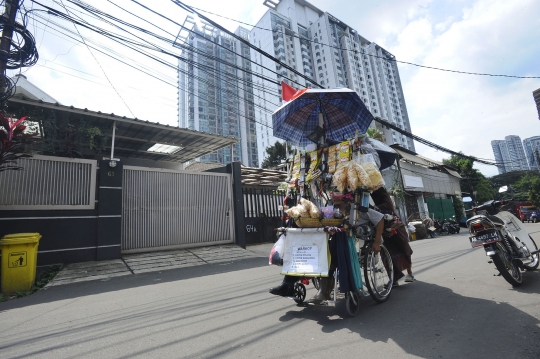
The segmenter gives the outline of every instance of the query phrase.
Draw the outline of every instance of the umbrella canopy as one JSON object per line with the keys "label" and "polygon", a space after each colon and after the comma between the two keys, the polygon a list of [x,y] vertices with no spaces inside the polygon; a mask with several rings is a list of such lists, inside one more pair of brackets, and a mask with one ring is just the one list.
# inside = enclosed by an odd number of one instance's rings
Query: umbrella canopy
{"label": "umbrella canopy", "polygon": [[309,89],[300,96],[284,105],[274,112],[272,116],[273,122],[273,135],[290,142],[294,145],[303,147],[314,142],[307,137],[314,132],[319,125],[319,112],[323,115],[326,140],[341,141],[354,137],[357,131],[362,134],[366,132],[367,128],[374,118],[355,91],[345,88],[340,89]]}
{"label": "umbrella canopy", "polygon": [[381,164],[379,169],[382,170],[392,166],[399,157],[399,154],[391,147],[382,142],[372,138],[367,138],[363,141],[367,144],[370,144],[375,150],[379,156]]}

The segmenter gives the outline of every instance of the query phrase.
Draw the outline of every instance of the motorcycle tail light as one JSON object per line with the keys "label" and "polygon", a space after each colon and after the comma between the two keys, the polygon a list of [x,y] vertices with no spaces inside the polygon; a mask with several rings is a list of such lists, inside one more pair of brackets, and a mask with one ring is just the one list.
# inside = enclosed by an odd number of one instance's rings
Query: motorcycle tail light
{"label": "motorcycle tail light", "polygon": [[472,232],[476,233],[481,231],[485,229],[483,224],[481,223],[473,223],[471,227]]}

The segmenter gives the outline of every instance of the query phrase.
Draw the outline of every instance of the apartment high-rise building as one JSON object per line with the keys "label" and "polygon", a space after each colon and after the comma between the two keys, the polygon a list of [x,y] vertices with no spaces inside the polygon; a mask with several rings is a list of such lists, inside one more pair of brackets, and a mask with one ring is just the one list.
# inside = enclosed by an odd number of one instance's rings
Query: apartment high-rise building
{"label": "apartment high-rise building", "polygon": [[536,105],[539,118],[540,120],[540,88],[534,91],[533,90],[533,95]]}
{"label": "apartment high-rise building", "polygon": [[[347,87],[356,91],[372,114],[411,132],[410,124],[395,57],[383,48],[361,36],[357,31],[328,13],[321,10],[304,0],[267,0],[263,3],[269,8],[251,31],[250,40],[254,45],[327,88]],[[252,50],[254,72],[273,81],[257,78],[253,80],[258,86],[254,87],[255,102],[267,108],[281,105],[281,88],[274,83],[284,81],[295,87],[312,87],[312,83],[280,66],[273,61]],[[261,124],[256,124],[259,137],[259,157],[262,162],[266,146],[274,144],[277,139],[271,135],[271,114],[256,109],[256,118]],[[379,127],[384,133],[388,144],[397,144],[414,151],[413,140],[389,129]]]}
{"label": "apartment high-rise building", "polygon": [[500,174],[507,172],[505,164],[510,163],[510,158],[508,153],[508,149],[506,145],[506,141],[502,140],[492,140],[491,143],[492,148],[499,173]]}
{"label": "apartment high-rise building", "polygon": [[523,144],[528,163],[531,170],[540,170],[540,165],[539,161],[540,157],[540,136],[535,136],[533,137],[527,138],[523,140]]}
{"label": "apartment high-rise building", "polygon": [[[188,15],[174,45],[181,48],[183,57],[188,61],[179,60],[178,73],[179,98],[178,103],[178,126],[205,132],[240,138],[240,142],[235,144],[232,148],[225,148],[201,157],[200,161],[226,164],[239,159],[245,166],[259,167],[259,159],[256,129],[254,120],[253,87],[251,73],[250,48],[240,41],[205,22],[197,22]],[[245,39],[249,39],[249,30],[239,27],[235,34]]]}
{"label": "apartment high-rise building", "polygon": [[499,174],[513,171],[528,170],[529,167],[523,146],[519,136],[511,135],[505,137],[505,140],[493,140],[491,143],[496,162],[498,163]]}

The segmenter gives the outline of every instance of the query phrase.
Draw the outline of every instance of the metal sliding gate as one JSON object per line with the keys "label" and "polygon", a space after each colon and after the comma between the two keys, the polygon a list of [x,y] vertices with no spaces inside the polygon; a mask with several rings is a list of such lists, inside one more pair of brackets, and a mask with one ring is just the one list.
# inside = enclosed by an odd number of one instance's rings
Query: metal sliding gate
{"label": "metal sliding gate", "polygon": [[234,243],[234,220],[232,200],[231,174],[191,172],[124,166],[123,177],[122,222],[122,251],[127,251],[193,247],[211,244]]}

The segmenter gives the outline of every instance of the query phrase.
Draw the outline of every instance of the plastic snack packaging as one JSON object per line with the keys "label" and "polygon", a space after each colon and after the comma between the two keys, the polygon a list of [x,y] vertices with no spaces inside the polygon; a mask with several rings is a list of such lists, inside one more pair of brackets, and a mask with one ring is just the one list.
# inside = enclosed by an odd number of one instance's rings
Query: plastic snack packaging
{"label": "plastic snack packaging", "polygon": [[352,192],[358,187],[366,187],[371,188],[372,184],[369,176],[365,170],[358,161],[351,161],[348,165],[348,185]]}
{"label": "plastic snack packaging", "polygon": [[309,153],[310,160],[310,164],[306,177],[306,181],[310,181],[313,179],[315,179],[313,175],[320,163],[320,157],[317,150],[314,151],[310,152]]}
{"label": "plastic snack packaging", "polygon": [[321,212],[317,206],[308,200],[307,200],[303,198],[300,201],[301,205],[308,211],[310,219],[311,218],[319,219],[321,215]]}
{"label": "plastic snack packaging", "polygon": [[378,189],[384,186],[385,184],[384,180],[379,170],[376,168],[374,163],[370,162],[366,162],[361,165],[369,177],[371,184],[371,185],[370,189],[373,191]]}
{"label": "plastic snack packaging", "polygon": [[335,172],[333,177],[332,182],[337,188],[339,192],[343,192],[344,190],[347,186],[347,170],[348,170],[347,166],[342,166],[338,168],[337,168],[336,172]]}
{"label": "plastic snack packaging", "polygon": [[298,154],[294,155],[293,160],[292,173],[291,182],[297,180],[300,176],[300,167],[301,169],[300,163],[301,157],[300,153],[296,153]]}
{"label": "plastic snack packaging", "polygon": [[332,173],[331,174],[335,173],[336,169],[337,161],[337,154],[338,150],[337,149],[337,145],[333,145],[328,147],[328,173]]}

